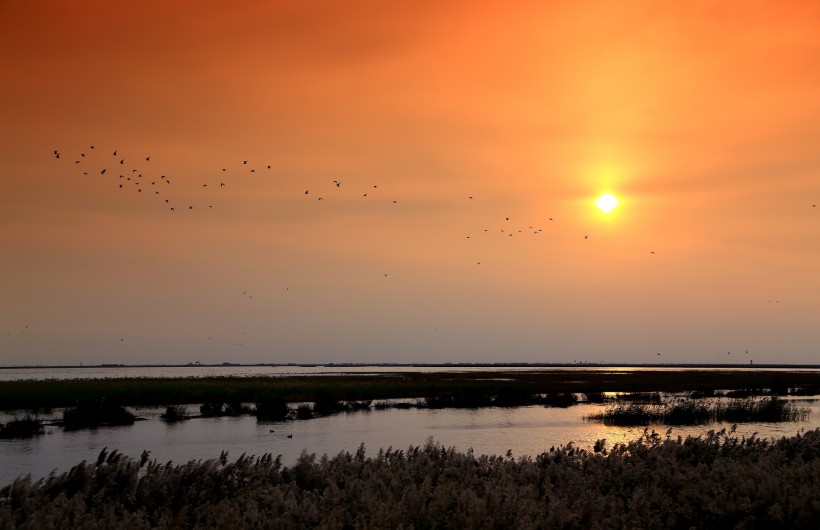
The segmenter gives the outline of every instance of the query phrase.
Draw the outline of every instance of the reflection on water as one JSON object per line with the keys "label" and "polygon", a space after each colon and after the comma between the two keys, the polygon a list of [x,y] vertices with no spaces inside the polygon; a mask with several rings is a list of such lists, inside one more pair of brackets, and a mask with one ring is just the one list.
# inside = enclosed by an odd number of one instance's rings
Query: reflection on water
{"label": "reflection on water", "polygon": [[[583,417],[602,409],[601,405],[582,404],[563,409],[532,406],[508,409],[495,408],[427,410],[423,409],[389,410],[346,413],[304,421],[259,424],[254,417],[192,419],[168,426],[158,419],[164,408],[133,409],[139,416],[149,418],[131,426],[66,432],[56,426],[47,428],[49,434],[26,440],[0,440],[0,487],[29,472],[36,481],[53,470],[64,471],[83,460],[95,461],[102,448],[116,449],[138,459],[144,449],[161,462],[173,461],[178,464],[191,460],[217,458],[222,450],[228,450],[232,459],[243,453],[259,455],[264,453],[281,454],[286,464],[291,465],[304,449],[310,453],[334,455],[341,451],[353,452],[364,442],[369,455],[389,446],[405,449],[410,445],[422,444],[430,437],[446,446],[454,446],[460,450],[474,449],[477,454],[503,454],[511,450],[514,456],[534,455],[573,441],[576,447],[591,447],[597,439],[606,438],[608,446],[635,439],[643,432],[643,427],[618,427],[586,422]],[[801,406],[809,407],[812,412],[807,421],[775,424],[751,423],[738,425],[737,436],[748,436],[755,432],[763,438],[790,436],[802,429],[820,428],[820,400],[794,400]],[[720,429],[731,425],[714,425],[673,428],[673,436],[701,435],[711,429]],[[655,430],[664,435],[667,428],[659,425]],[[0,422],[8,421],[9,415],[0,416]]]}

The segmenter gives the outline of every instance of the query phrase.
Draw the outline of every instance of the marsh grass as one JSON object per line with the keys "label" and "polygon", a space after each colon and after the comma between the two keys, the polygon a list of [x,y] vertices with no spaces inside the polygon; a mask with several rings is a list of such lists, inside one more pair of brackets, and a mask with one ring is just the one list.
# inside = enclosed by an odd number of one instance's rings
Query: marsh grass
{"label": "marsh grass", "polygon": [[225,416],[230,417],[235,417],[245,415],[251,415],[255,413],[254,409],[249,405],[236,401],[232,401],[227,403],[219,402],[209,402],[203,403],[200,407],[200,414],[204,417],[221,417]]}
{"label": "marsh grass", "polygon": [[777,372],[746,369],[661,371],[645,370],[615,373],[604,371],[581,372],[557,369],[546,371],[490,371],[356,375],[264,377],[152,378],[137,378],[0,382],[0,409],[8,410],[74,406],[78,403],[104,399],[130,406],[159,406],[199,403],[256,403],[266,399],[281,398],[290,403],[313,401],[318,391],[324,389],[332,399],[340,401],[411,399],[448,399],[448,395],[469,394],[474,391],[481,395],[502,397],[498,404],[508,400],[515,402],[517,394],[581,393],[606,391],[631,393],[696,391],[718,388],[732,391],[737,389],[808,388],[820,387],[820,371]]}
{"label": "marsh grass", "polygon": [[5,424],[0,424],[0,439],[23,438],[28,438],[44,434],[45,432],[43,423],[40,419],[29,415],[21,417],[16,417],[11,421]]}
{"label": "marsh grass", "polygon": [[760,399],[734,399],[726,402],[720,401],[709,403],[697,400],[679,400],[664,404],[619,403],[609,407],[603,412],[589,415],[586,419],[590,421],[598,421],[608,425],[629,426],[643,426],[652,424],[675,425],[693,425],[720,422],[740,423],[745,422],[780,422],[805,420],[811,411],[807,408],[801,408],[790,402],[774,396]]}
{"label": "marsh grass", "polygon": [[622,402],[647,403],[661,403],[661,396],[659,392],[633,392],[629,393],[625,393],[617,394],[614,398],[615,401]]}
{"label": "marsh grass", "polygon": [[167,423],[173,423],[185,420],[191,418],[186,407],[181,405],[173,405],[167,407],[165,412],[161,415],[161,419]]}
{"label": "marsh grass", "polygon": [[136,421],[137,417],[132,413],[120,405],[106,400],[99,400],[93,402],[83,403],[71,408],[66,408],[63,412],[63,416],[62,425],[65,430],[73,430],[87,428],[94,428],[104,426],[120,426],[131,425]]}
{"label": "marsh grass", "polygon": [[177,465],[153,461],[146,452],[139,461],[103,449],[95,463],[82,462],[68,471],[33,482],[25,476],[0,489],[0,520],[3,528],[295,528],[438,528],[442,529],[501,528],[816,528],[820,513],[816,489],[820,479],[820,430],[774,441],[729,436],[724,431],[683,439],[646,432],[638,440],[607,449],[602,439],[591,452],[568,445],[531,457],[477,456],[433,443],[400,450],[389,448],[369,457],[363,445],[357,452],[320,457],[304,452],[292,467],[269,454],[231,459],[224,451],[220,458]]}

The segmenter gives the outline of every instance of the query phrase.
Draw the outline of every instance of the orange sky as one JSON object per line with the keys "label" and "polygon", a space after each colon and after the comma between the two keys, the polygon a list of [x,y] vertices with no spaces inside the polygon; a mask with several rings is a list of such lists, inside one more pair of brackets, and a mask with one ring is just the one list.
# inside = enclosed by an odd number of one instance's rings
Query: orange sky
{"label": "orange sky", "polygon": [[[463,2],[247,2],[242,9],[216,2],[30,1],[0,2],[0,64],[3,74],[0,138],[0,361],[2,365],[119,362],[575,362],[818,362],[820,354],[820,186],[820,6],[815,2]],[[592,202],[604,191],[618,195],[621,205],[608,217],[597,212]]]}

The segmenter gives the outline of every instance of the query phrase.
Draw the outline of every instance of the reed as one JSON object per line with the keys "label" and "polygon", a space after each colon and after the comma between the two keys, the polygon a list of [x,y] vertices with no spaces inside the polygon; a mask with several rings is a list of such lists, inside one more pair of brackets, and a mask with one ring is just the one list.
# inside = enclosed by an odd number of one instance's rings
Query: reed
{"label": "reed", "polygon": [[174,423],[185,420],[190,418],[187,408],[185,406],[177,405],[167,406],[165,412],[161,416],[162,420],[167,423]]}
{"label": "reed", "polygon": [[63,410],[63,418],[62,425],[65,430],[73,430],[85,428],[94,428],[102,426],[119,426],[130,425],[134,423],[136,419],[135,415],[117,403],[113,403],[107,400],[99,400],[92,402],[82,403],[74,407]]}
{"label": "reed", "polygon": [[0,523],[3,528],[314,528],[754,528],[815,529],[820,518],[817,490],[820,479],[820,429],[773,441],[734,437],[722,431],[684,439],[647,432],[637,440],[608,448],[601,439],[592,450],[579,449],[569,444],[529,459],[466,453],[434,443],[400,449],[387,448],[369,457],[364,447],[328,458],[305,453],[290,467],[268,454],[230,459],[225,451],[218,458],[177,465],[154,461],[146,451],[139,460],[103,450],[95,462],[78,464],[68,471],[34,482],[24,476],[0,489]]}
{"label": "reed", "polygon": [[201,403],[256,403],[266,399],[280,398],[289,403],[313,401],[318,391],[324,390],[332,400],[343,401],[402,399],[450,399],[450,395],[462,395],[475,401],[471,396],[485,396],[499,406],[520,400],[520,396],[555,393],[620,392],[629,393],[694,391],[718,388],[729,390],[756,388],[820,388],[820,371],[777,372],[749,370],[702,371],[698,370],[658,371],[647,370],[583,372],[556,369],[536,371],[491,371],[322,376],[170,378],[139,378],[0,382],[0,409],[9,410],[75,406],[79,403],[103,399],[129,406],[159,406]]}
{"label": "reed", "polygon": [[0,424],[0,439],[23,438],[29,438],[46,433],[41,419],[29,415],[22,417],[16,417],[11,421],[5,424]]}
{"label": "reed", "polygon": [[807,408],[800,408],[792,403],[773,396],[761,399],[732,399],[727,402],[719,401],[712,403],[690,400],[680,400],[665,404],[655,404],[621,403],[608,407],[605,411],[587,416],[588,421],[598,421],[608,425],[629,426],[643,426],[652,424],[675,425],[691,425],[718,422],[740,423],[745,422],[772,422],[801,421],[806,419],[811,411]]}

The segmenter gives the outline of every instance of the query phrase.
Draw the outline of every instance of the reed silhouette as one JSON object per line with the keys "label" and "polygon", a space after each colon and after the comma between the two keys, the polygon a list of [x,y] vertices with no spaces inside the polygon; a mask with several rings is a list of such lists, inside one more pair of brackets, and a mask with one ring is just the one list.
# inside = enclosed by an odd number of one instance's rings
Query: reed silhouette
{"label": "reed silhouette", "polygon": [[226,451],[217,458],[177,465],[152,460],[146,451],[138,460],[104,449],[94,463],[82,462],[65,473],[53,474],[36,482],[23,476],[0,489],[0,518],[3,528],[376,528],[438,528],[443,529],[502,528],[817,528],[820,512],[816,486],[820,481],[820,429],[773,441],[736,437],[724,430],[697,437],[675,438],[648,431],[635,441],[607,448],[603,439],[590,451],[569,444],[531,458],[465,453],[433,443],[396,450],[388,447],[369,457],[363,447],[331,457],[305,453],[290,467],[270,454],[229,459]]}

